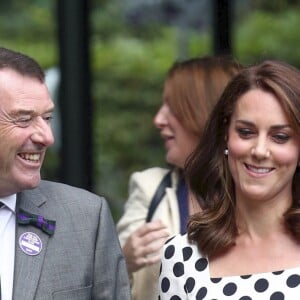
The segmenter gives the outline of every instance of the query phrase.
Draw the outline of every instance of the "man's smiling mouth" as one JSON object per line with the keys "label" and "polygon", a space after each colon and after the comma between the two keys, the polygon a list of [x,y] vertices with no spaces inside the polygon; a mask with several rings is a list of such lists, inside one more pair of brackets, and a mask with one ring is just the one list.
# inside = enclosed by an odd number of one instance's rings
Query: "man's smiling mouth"
{"label": "man's smiling mouth", "polygon": [[33,162],[39,162],[41,157],[41,154],[35,153],[19,153],[19,155],[22,159]]}

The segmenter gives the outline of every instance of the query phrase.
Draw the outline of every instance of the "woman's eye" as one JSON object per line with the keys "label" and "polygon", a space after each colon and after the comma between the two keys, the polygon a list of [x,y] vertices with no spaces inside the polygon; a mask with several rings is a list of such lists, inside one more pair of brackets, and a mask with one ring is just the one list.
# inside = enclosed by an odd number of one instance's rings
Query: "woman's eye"
{"label": "woman's eye", "polygon": [[290,136],[286,134],[282,133],[278,133],[278,134],[273,135],[273,140],[274,138],[275,142],[279,143],[283,143],[287,142],[290,138]]}
{"label": "woman's eye", "polygon": [[253,130],[252,130],[248,128],[237,128],[237,131],[240,137],[244,138],[248,138],[252,136],[254,134]]}

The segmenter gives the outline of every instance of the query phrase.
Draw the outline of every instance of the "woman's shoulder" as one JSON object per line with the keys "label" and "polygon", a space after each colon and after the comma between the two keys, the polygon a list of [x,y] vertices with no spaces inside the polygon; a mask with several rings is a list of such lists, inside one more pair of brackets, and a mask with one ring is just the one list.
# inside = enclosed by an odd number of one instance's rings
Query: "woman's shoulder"
{"label": "woman's shoulder", "polygon": [[[147,190],[150,194],[148,195],[152,196],[154,192],[157,188],[160,183],[163,179],[171,170],[172,173],[171,169],[158,167],[153,167],[141,171],[137,171],[131,174],[129,183],[130,189],[133,189],[137,187]],[[172,181],[173,183],[173,179],[172,177]]]}
{"label": "woman's shoulder", "polygon": [[179,282],[185,281],[187,277],[196,275],[199,279],[199,271],[205,271],[201,273],[201,280],[205,280],[209,277],[208,268],[208,260],[202,255],[198,249],[196,244],[189,242],[187,234],[183,235],[178,234],[172,238],[167,241],[164,247],[163,255],[161,261],[161,273],[160,277],[162,281],[166,277],[170,280],[174,281]]}
{"label": "woman's shoulder", "polygon": [[169,256],[173,253],[177,252],[181,254],[188,253],[192,254],[193,253],[197,253],[198,256],[201,255],[196,244],[193,242],[189,241],[188,236],[187,234],[177,234],[167,240],[164,246],[165,251],[165,255]]}
{"label": "woman's shoulder", "polygon": [[143,179],[151,177],[152,178],[156,178],[160,179],[166,175],[170,170],[169,168],[156,167],[153,167],[146,169],[132,173],[131,178],[139,178]]}

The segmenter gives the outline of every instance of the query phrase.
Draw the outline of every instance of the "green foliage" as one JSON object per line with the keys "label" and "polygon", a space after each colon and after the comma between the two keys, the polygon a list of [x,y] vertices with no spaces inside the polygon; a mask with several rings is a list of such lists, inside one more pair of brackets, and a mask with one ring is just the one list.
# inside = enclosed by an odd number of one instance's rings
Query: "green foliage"
{"label": "green foliage", "polygon": [[[115,211],[115,216],[119,215],[127,195],[129,174],[134,171],[155,165],[160,165],[164,163],[162,146],[157,133],[152,124],[152,119],[161,102],[161,94],[164,75],[175,55],[174,50],[168,43],[164,43],[160,40],[151,42],[151,45],[134,38],[127,38],[118,37],[106,43],[95,43],[93,49],[93,92],[96,118],[94,122],[95,134],[95,163],[97,175],[97,182],[96,186],[99,193],[106,195]],[[166,58],[165,52],[169,54]]]}
{"label": "green foliage", "polygon": [[125,24],[125,20],[123,19],[122,12],[122,5],[121,1],[103,0],[105,1],[94,1],[92,2],[90,18],[90,22],[93,32],[92,37],[97,38],[101,37],[102,40],[108,40],[114,38],[115,34],[123,35],[127,32],[127,28]]}
{"label": "green foliage", "polygon": [[297,50],[300,46],[300,38],[298,30],[300,23],[299,15],[300,13],[300,9],[295,8],[292,10],[286,10],[276,14],[267,12],[256,11],[251,14],[236,26],[235,37],[235,44],[236,54],[242,62],[250,63],[262,60],[268,58],[278,59],[286,61],[296,66],[300,66],[300,56]]}
{"label": "green foliage", "polygon": [[25,44],[34,44],[35,41],[50,39],[50,41],[54,42],[54,34],[56,27],[53,12],[53,2],[49,1],[15,1],[15,4],[6,10],[2,10],[0,14],[0,30],[1,38],[14,41],[22,42]]}
{"label": "green foliage", "polygon": [[[115,219],[119,216],[128,193],[128,180],[131,173],[148,167],[165,165],[164,150],[157,130],[154,128],[152,120],[162,101],[161,95],[166,72],[174,61],[178,59],[178,31],[173,28],[162,28],[156,39],[145,40],[134,36],[123,36],[117,35],[108,39],[93,38],[92,57],[93,83],[92,87],[95,119],[94,124],[94,136],[96,177],[96,186],[98,193],[108,198],[114,213]],[[205,42],[208,40],[197,36],[194,32],[187,44],[188,51],[198,55],[205,49]]]}
{"label": "green foliage", "polygon": [[1,46],[13,49],[34,57],[42,66],[43,68],[47,68],[57,64],[58,59],[57,52],[58,46],[56,42],[56,24],[53,12],[54,8],[53,2],[48,0],[22,1],[8,1],[9,3],[0,12],[0,24]]}

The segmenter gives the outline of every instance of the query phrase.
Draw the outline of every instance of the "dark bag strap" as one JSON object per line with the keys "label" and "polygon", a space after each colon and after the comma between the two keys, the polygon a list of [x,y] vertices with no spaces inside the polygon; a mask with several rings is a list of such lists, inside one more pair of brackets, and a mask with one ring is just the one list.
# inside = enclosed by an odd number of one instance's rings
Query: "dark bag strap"
{"label": "dark bag strap", "polygon": [[162,199],[165,193],[165,189],[168,187],[171,187],[171,171],[169,171],[163,178],[158,187],[151,201],[148,211],[146,222],[150,222],[154,213],[155,210]]}

